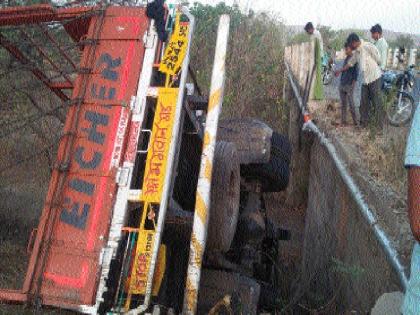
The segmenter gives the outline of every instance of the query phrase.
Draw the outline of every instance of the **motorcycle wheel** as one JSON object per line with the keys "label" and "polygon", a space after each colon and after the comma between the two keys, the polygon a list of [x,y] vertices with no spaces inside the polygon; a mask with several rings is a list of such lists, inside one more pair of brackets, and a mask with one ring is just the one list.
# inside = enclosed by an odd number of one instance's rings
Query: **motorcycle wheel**
{"label": "motorcycle wheel", "polygon": [[398,93],[396,97],[390,106],[386,109],[387,119],[391,126],[399,127],[408,123],[411,119],[414,113],[414,101],[413,97],[409,94],[405,92],[400,92],[402,93]]}
{"label": "motorcycle wheel", "polygon": [[334,75],[333,74],[332,70],[328,69],[323,73],[323,85],[329,85],[333,80]]}

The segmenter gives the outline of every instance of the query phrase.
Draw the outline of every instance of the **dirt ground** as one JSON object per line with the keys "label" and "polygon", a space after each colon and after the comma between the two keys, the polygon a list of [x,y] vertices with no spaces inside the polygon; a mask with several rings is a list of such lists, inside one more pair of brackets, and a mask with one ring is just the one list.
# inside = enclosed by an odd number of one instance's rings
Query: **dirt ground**
{"label": "dirt ground", "polygon": [[[37,226],[39,217],[45,198],[46,191],[48,187],[50,174],[45,160],[42,156],[32,160],[17,164],[1,172],[0,177],[0,268],[0,288],[15,289],[21,289],[23,284],[29,258],[27,251],[27,247],[29,236],[33,228]],[[26,315],[33,314],[35,310],[31,307],[26,307],[19,305],[0,305],[0,315]],[[6,165],[9,163],[5,159],[10,153],[13,147],[13,142],[0,142],[0,151],[3,155],[0,159],[0,165]],[[67,311],[42,309],[42,311],[35,314],[75,314]],[[20,157],[14,158],[19,162]]]}
{"label": "dirt ground", "polygon": [[264,196],[269,217],[281,228],[290,232],[290,239],[279,241],[279,253],[277,265],[279,270],[279,279],[281,294],[283,302],[289,301],[292,297],[294,284],[300,273],[301,269],[302,251],[304,238],[305,222],[306,204],[302,204],[294,207],[288,206],[285,201],[286,197],[285,192],[280,193],[269,193]]}
{"label": "dirt ground", "polygon": [[[333,136],[343,143],[349,150],[352,159],[368,170],[371,176],[380,182],[388,185],[405,200],[406,186],[406,175],[404,167],[404,155],[406,142],[409,126],[399,127],[395,127],[385,124],[383,131],[376,131],[369,127],[365,129],[356,127],[351,122],[344,126],[340,125],[341,109],[339,102],[331,100],[311,104],[313,119],[322,130]],[[350,112],[347,117],[350,118]]]}

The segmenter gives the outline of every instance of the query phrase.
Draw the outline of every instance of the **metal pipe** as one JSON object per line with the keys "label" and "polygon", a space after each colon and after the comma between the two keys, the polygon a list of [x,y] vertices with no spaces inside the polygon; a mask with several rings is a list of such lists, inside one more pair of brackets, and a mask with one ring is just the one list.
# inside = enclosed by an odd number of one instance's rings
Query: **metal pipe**
{"label": "metal pipe", "polygon": [[207,232],[209,219],[210,199],[212,172],[218,122],[222,106],[225,77],[225,64],[229,30],[230,17],[227,15],[222,15],[219,22],[215,56],[212,75],[210,93],[203,146],[200,169],[197,187],[193,227],[190,244],[190,248],[189,261],[185,288],[183,308],[183,314],[195,314],[196,312],[198,293],[199,288],[203,256],[206,244]]}
{"label": "metal pipe", "polygon": [[[389,262],[397,273],[400,282],[405,291],[408,281],[405,269],[399,259],[397,251],[393,247],[391,242],[386,234],[379,225],[376,218],[363,198],[363,194],[360,190],[347,170],[343,161],[339,158],[336,150],[334,146],[311,120],[304,123],[302,130],[312,132],[318,136],[321,145],[325,146],[335,165],[340,175],[366,221],[372,229],[376,238],[384,251]],[[289,65],[285,62],[289,80],[302,113],[302,115],[307,115],[305,108],[296,85],[291,75]]]}
{"label": "metal pipe", "polygon": [[171,142],[168,155],[168,165],[166,170],[162,195],[162,203],[161,203],[157,220],[155,239],[154,239],[149,271],[148,272],[146,285],[144,303],[137,308],[126,313],[129,315],[135,315],[144,312],[149,308],[151,300],[153,279],[155,270],[158,253],[161,242],[161,238],[163,231],[167,207],[169,200],[169,195],[171,187],[171,182],[173,175],[174,158],[176,154],[179,134],[182,107],[184,98],[185,86],[188,74],[188,68],[190,57],[190,52],[192,37],[194,30],[195,18],[191,15],[186,7],[181,7],[182,12],[189,20],[188,43],[186,54],[184,58],[180,80],[179,91],[174,121],[175,121],[171,138]]}
{"label": "metal pipe", "polygon": [[77,66],[75,63],[68,54],[64,51],[60,45],[51,35],[48,31],[48,30],[45,26],[41,24],[37,24],[37,26],[44,34],[53,44],[59,51],[64,58],[68,61],[74,70],[78,69],[77,68]]}
{"label": "metal pipe", "polygon": [[22,27],[20,31],[23,36],[29,41],[40,54],[42,56],[47,60],[54,69],[55,70],[69,83],[70,83],[72,89],[73,82],[69,77],[69,76],[65,74],[63,70],[58,66],[55,64],[53,60],[49,57],[47,52],[42,49]]}
{"label": "metal pipe", "polygon": [[29,69],[37,79],[38,79],[54,93],[63,101],[68,101],[69,97],[59,89],[53,88],[50,84],[50,80],[46,74],[39,68],[34,65],[19,49],[17,46],[16,46],[4,36],[0,32],[0,45],[4,48],[21,63],[29,68]]}

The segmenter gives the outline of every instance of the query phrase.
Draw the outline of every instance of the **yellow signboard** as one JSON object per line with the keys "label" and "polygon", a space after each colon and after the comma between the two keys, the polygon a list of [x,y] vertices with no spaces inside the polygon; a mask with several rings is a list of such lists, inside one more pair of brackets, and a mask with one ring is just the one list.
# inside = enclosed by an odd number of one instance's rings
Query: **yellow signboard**
{"label": "yellow signboard", "polygon": [[[144,295],[146,289],[147,275],[150,268],[150,263],[152,252],[154,236],[154,232],[147,231],[141,234],[141,238],[138,239],[138,243],[135,261],[133,271],[131,278],[130,290],[131,294],[140,294]],[[157,296],[159,292],[166,266],[166,245],[161,245],[159,249],[156,268],[153,280],[152,291],[152,295]]]}
{"label": "yellow signboard", "polygon": [[[147,275],[149,271],[155,237],[156,219],[156,214],[159,210],[167,165],[168,159],[169,147],[170,147],[175,116],[175,112],[179,89],[175,88],[159,88],[157,103],[149,146],[149,150],[147,154],[144,177],[141,196],[140,200],[144,203],[134,261],[131,274],[129,294],[145,294]],[[157,295],[163,277],[165,266],[165,251],[161,246],[159,249],[157,265],[152,290],[153,295]]]}
{"label": "yellow signboard", "polygon": [[152,203],[159,203],[161,198],[164,181],[166,167],[167,165],[168,155],[175,115],[175,111],[178,94],[178,88],[159,88],[158,93],[157,105],[149,148],[147,156],[141,197],[141,201]]}
{"label": "yellow signboard", "polygon": [[165,52],[158,70],[169,75],[175,75],[180,71],[187,50],[188,38],[188,23],[180,22],[180,15],[178,14],[176,18],[174,30],[169,42],[166,47]]}

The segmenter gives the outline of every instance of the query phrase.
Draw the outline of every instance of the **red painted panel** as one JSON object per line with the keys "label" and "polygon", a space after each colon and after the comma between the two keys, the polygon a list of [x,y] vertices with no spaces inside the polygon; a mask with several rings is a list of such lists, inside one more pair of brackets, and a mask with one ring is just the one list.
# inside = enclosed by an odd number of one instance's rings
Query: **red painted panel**
{"label": "red painted panel", "polygon": [[0,9],[0,26],[10,25],[33,24],[44,22],[57,21],[61,21],[74,18],[79,17],[84,14],[88,13],[96,8],[91,7],[83,7],[67,8],[55,9],[49,4],[39,4],[41,5],[24,6],[12,7],[4,8]]}
{"label": "red painted panel", "polygon": [[[127,91],[128,88],[138,84],[138,74],[142,64],[144,47],[142,40],[102,40],[98,46],[94,54],[95,66],[91,71],[92,75],[89,76],[87,86],[86,103],[103,104],[112,104],[117,100],[129,104],[132,95],[132,91]],[[102,72],[106,71],[107,67],[110,70],[118,68],[118,78],[114,81],[102,77]],[[88,61],[88,56],[83,56],[81,62],[82,68],[91,68],[91,65],[87,65]],[[76,96],[80,89],[84,88],[80,82],[82,78],[76,80],[75,94]]]}
{"label": "red painted panel", "polygon": [[107,18],[103,26],[104,31],[101,35],[101,39],[142,39],[143,33],[140,31],[146,27],[147,28],[148,20],[142,10],[141,12],[142,14],[138,16],[115,16]]}
{"label": "red painted panel", "polygon": [[[101,251],[107,240],[112,208],[116,191],[115,174],[124,152],[127,141],[129,114],[128,106],[132,97],[136,95],[144,50],[142,38],[147,28],[148,22],[144,14],[144,9],[134,8],[110,7],[107,11],[100,34],[100,41],[95,50],[92,64],[88,64],[87,56],[93,48],[88,46],[83,50],[82,67],[90,67],[94,70],[84,78],[80,77],[76,79],[72,97],[77,99],[86,87],[86,94],[81,104],[72,106],[68,113],[64,129],[64,134],[58,152],[57,161],[65,162],[67,156],[70,162],[66,172],[54,171],[51,181],[28,273],[30,276],[33,268],[35,273],[34,281],[29,277],[25,284],[32,294],[39,292],[44,303],[70,307],[77,305],[90,305],[94,304],[99,271],[99,262]],[[93,36],[91,25],[88,38]]]}

